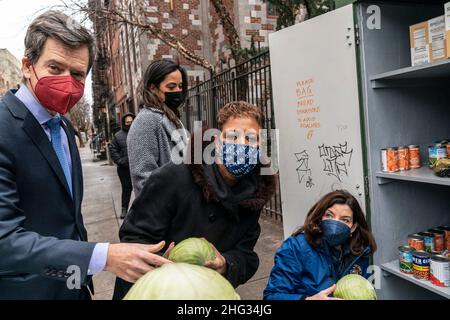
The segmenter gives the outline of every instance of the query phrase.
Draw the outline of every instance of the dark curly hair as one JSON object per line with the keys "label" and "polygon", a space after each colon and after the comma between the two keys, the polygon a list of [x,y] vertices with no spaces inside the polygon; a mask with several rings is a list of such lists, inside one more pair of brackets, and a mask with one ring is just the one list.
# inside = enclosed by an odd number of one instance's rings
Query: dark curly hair
{"label": "dark curly hair", "polygon": [[258,124],[262,127],[263,119],[263,115],[258,107],[250,103],[243,101],[234,101],[227,104],[220,109],[216,117],[218,129],[221,130],[223,129],[223,125],[231,118],[240,118],[247,117],[255,119]]}

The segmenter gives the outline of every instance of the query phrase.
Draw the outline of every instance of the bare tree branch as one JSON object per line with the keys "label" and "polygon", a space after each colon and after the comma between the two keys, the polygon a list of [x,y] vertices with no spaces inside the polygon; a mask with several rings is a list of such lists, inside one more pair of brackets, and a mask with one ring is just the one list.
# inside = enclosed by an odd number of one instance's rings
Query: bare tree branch
{"label": "bare tree branch", "polygon": [[[168,32],[155,24],[147,23],[141,19],[141,14],[131,16],[126,10],[122,10],[107,8],[92,8],[85,4],[78,3],[73,0],[70,0],[70,5],[65,1],[65,5],[75,11],[83,13],[90,17],[104,17],[109,22],[113,24],[119,24],[123,23],[137,27],[148,32],[168,46],[176,50],[185,58],[189,61],[204,68],[213,71],[213,65],[208,61],[194,52],[188,49],[184,43]],[[138,7],[140,3],[142,9],[142,4],[140,1]]]}
{"label": "bare tree branch", "polygon": [[217,14],[224,29],[224,32],[230,44],[230,47],[232,54],[233,59],[238,63],[242,58],[240,53],[241,49],[241,43],[240,38],[230,14],[229,11],[225,5],[221,0],[209,0],[214,7],[216,14]]}

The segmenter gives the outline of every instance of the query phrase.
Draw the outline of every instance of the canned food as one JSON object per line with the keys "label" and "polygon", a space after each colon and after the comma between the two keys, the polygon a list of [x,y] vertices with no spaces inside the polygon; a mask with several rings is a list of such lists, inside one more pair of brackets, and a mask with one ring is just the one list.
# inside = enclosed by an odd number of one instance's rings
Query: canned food
{"label": "canned food", "polygon": [[411,145],[407,148],[409,148],[409,156],[410,168],[412,169],[416,169],[421,167],[420,147],[417,145]]}
{"label": "canned food", "polygon": [[445,248],[445,231],[437,229],[429,229],[428,231],[433,234],[434,234],[434,250],[437,252],[443,252]]}
{"label": "canned food", "polygon": [[387,153],[387,149],[381,149],[381,168],[382,172],[388,172],[388,168],[387,164],[388,162]]}
{"label": "canned food", "polygon": [[410,170],[409,155],[409,149],[407,146],[403,146],[398,148],[398,166],[400,171]]}
{"label": "canned food", "polygon": [[418,279],[421,280],[429,280],[430,278],[430,256],[427,252],[421,251],[415,251],[411,254],[413,255],[413,276]]}
{"label": "canned food", "polygon": [[382,171],[385,172],[392,173],[397,172],[399,171],[398,164],[398,149],[396,148],[389,148],[385,149],[381,149],[381,155]]}
{"label": "canned food", "polygon": [[399,249],[399,265],[400,271],[406,274],[413,274],[413,265],[412,254],[415,249],[408,246],[401,246],[397,249]]}
{"label": "canned food", "polygon": [[442,159],[447,157],[447,150],[446,146],[443,146],[443,145],[439,143],[428,147],[429,153],[429,166],[432,167],[433,167],[438,160]]}
{"label": "canned food", "polygon": [[450,226],[440,226],[435,229],[443,230],[445,233],[445,244],[446,250],[450,251]]}
{"label": "canned food", "polygon": [[418,234],[412,234],[408,236],[408,246],[413,248],[417,251],[424,251],[425,249],[424,242],[424,238]]}
{"label": "canned food", "polygon": [[442,252],[438,251],[432,251],[431,253],[430,251],[430,256],[441,255],[442,255]]}
{"label": "canned food", "polygon": [[423,237],[424,241],[424,243],[425,251],[429,253],[433,251],[435,251],[434,244],[434,234],[429,232],[420,232],[419,235]]}
{"label": "canned food", "polygon": [[430,258],[430,279],[433,284],[437,286],[444,287],[450,287],[450,260],[446,257],[441,255],[437,255]]}
{"label": "canned food", "polygon": [[448,258],[449,260],[450,258],[450,250],[445,250],[442,255]]}

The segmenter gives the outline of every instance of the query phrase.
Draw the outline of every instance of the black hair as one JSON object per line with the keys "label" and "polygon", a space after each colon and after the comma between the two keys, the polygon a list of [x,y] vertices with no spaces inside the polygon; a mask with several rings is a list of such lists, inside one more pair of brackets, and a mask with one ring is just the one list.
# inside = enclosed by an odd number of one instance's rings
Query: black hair
{"label": "black hair", "polygon": [[146,106],[156,108],[162,110],[171,121],[179,128],[179,122],[180,114],[178,110],[174,111],[169,108],[162,102],[150,91],[150,87],[153,83],[158,89],[160,85],[169,74],[177,70],[182,74],[182,91],[185,99],[187,97],[188,83],[188,78],[186,70],[180,65],[169,59],[154,60],[147,68],[143,80],[143,102]]}

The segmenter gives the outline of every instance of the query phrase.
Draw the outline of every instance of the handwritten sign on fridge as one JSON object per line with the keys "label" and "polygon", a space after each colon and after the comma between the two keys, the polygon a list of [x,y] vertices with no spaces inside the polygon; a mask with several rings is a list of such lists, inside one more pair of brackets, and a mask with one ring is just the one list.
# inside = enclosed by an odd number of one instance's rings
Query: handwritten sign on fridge
{"label": "handwritten sign on fridge", "polygon": [[279,131],[279,161],[284,230],[285,238],[302,225],[311,206],[325,194],[336,189],[346,189],[358,198],[365,210],[364,178],[362,140],[357,74],[354,28],[352,7],[348,6],[269,35],[276,126]]}

